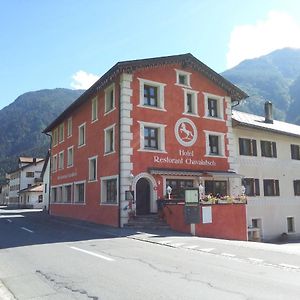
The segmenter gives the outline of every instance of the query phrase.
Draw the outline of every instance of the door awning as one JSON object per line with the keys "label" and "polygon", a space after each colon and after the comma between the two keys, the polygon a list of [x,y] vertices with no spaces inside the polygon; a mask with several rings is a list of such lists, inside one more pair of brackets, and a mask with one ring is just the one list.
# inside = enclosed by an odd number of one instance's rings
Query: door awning
{"label": "door awning", "polygon": [[226,172],[222,171],[206,171],[200,170],[202,171],[187,170],[167,169],[149,168],[148,170],[150,174],[155,175],[159,175],[180,176],[191,176],[216,178],[220,177],[233,178],[241,178],[244,176],[231,171]]}

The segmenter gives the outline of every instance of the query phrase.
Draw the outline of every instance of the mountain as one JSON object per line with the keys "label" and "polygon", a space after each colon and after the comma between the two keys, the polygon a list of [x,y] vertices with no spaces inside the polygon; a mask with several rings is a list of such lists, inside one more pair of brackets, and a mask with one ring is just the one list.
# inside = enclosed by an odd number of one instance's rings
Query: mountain
{"label": "mountain", "polygon": [[286,121],[293,123],[300,124],[300,118],[299,114],[300,110],[300,49],[283,48],[270,53],[270,54],[253,59],[245,60],[235,67],[220,74],[249,94],[250,97],[245,101],[235,108],[236,109],[260,115],[264,115],[264,103],[267,99],[273,102],[274,112],[274,118]]}
{"label": "mountain", "polygon": [[17,157],[21,155],[28,156],[44,157],[49,147],[49,137],[41,133],[44,128],[52,121],[68,106],[83,93],[83,90],[74,90],[58,88],[56,89],[48,89],[26,93],[20,96],[12,103],[1,110],[0,111],[0,177],[9,171],[17,167]]}

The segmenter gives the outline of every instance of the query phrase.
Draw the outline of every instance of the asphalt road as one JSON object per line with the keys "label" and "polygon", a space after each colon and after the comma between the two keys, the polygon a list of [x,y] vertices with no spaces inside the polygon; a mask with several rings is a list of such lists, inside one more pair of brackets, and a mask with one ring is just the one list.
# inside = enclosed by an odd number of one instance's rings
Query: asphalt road
{"label": "asphalt road", "polygon": [[51,217],[43,212],[0,210],[0,299],[98,299],[231,299],[300,299],[300,244],[278,245],[210,239],[181,235],[170,231],[140,232],[117,229]]}

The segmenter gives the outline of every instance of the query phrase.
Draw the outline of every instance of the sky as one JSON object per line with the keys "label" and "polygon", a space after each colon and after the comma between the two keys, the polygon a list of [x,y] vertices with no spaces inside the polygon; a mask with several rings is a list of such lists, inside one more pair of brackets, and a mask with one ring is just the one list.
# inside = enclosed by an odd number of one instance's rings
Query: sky
{"label": "sky", "polygon": [[11,103],[21,94],[31,91],[56,88],[86,89],[118,61],[190,53],[217,72],[232,68],[243,60],[257,57],[285,47],[300,48],[300,0],[254,0],[250,1],[230,0],[109,0],[0,0],[0,109]]}

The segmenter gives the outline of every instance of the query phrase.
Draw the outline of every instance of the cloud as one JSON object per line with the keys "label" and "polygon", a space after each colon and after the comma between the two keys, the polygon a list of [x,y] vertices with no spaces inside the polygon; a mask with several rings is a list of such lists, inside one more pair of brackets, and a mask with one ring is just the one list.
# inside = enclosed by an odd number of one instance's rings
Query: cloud
{"label": "cloud", "polygon": [[72,77],[73,80],[70,85],[74,88],[77,89],[87,89],[100,78],[98,76],[94,74],[88,73],[84,71],[80,70],[81,71],[77,71]]}
{"label": "cloud", "polygon": [[300,48],[300,24],[295,21],[295,19],[286,13],[277,11],[270,11],[265,20],[261,20],[253,25],[243,25],[235,27],[231,33],[229,45],[229,50],[227,54],[227,67],[231,68],[241,62],[242,60],[254,58],[267,54],[277,49],[281,49],[285,47]]}

